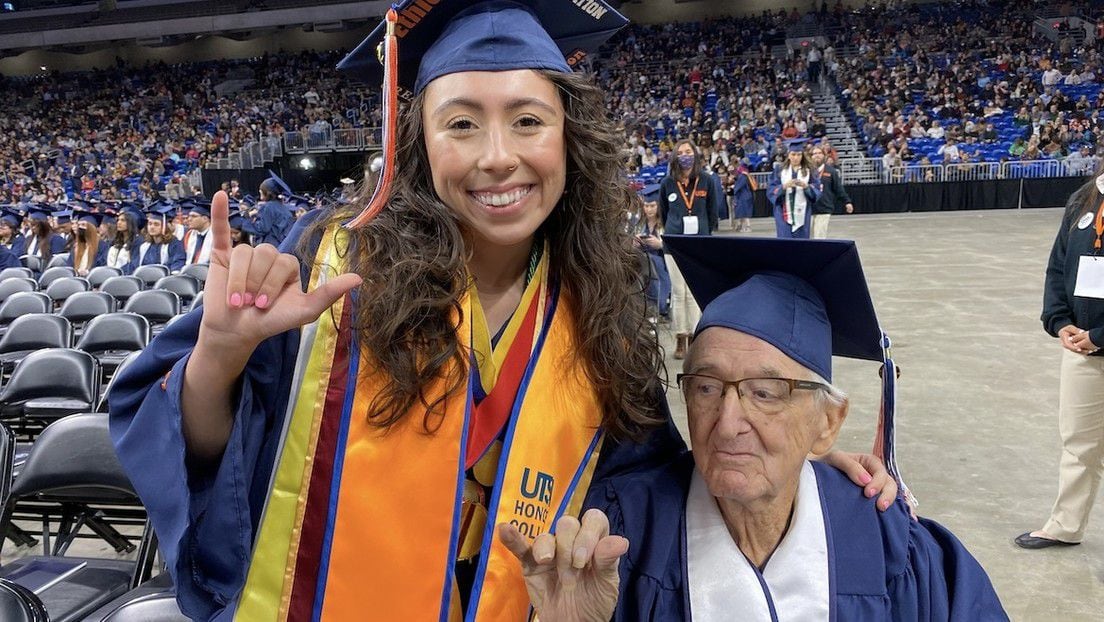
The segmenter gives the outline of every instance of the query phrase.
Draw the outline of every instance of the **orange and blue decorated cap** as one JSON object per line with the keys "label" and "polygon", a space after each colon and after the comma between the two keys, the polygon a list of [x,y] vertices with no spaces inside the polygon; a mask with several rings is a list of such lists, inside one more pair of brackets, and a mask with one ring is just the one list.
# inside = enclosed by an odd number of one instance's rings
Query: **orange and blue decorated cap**
{"label": "orange and blue decorated cap", "polygon": [[[473,3],[466,0],[406,0],[397,4],[394,31],[398,41],[398,86],[417,94],[433,79],[447,74],[468,71],[503,71],[519,69],[544,69],[568,73],[584,57],[594,52],[629,21],[602,0],[491,0]],[[370,85],[381,84],[384,72],[379,47],[388,32],[386,20],[338,64],[338,69]]]}

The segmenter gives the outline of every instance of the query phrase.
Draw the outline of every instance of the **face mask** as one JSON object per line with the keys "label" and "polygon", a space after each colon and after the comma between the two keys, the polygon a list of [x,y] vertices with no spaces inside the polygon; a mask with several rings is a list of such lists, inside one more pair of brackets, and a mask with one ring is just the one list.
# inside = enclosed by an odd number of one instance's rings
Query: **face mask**
{"label": "face mask", "polygon": [[677,158],[680,168],[684,170],[691,169],[694,163],[695,156],[691,155],[679,155]]}

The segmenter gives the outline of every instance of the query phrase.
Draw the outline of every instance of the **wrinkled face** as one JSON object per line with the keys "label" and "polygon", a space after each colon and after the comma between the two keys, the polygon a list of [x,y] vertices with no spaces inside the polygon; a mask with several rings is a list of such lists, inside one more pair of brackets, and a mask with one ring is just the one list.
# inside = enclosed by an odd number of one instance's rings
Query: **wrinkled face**
{"label": "wrinkled face", "polygon": [[[686,395],[689,430],[695,463],[713,495],[745,504],[768,501],[795,484],[808,453],[823,453],[830,449],[846,414],[846,407],[829,406],[827,401],[816,399],[814,390],[795,390],[788,405],[780,412],[769,415],[746,411],[734,387],[728,390],[716,409],[700,408],[692,395]],[[815,375],[766,341],[734,330],[720,327],[709,327],[693,341],[685,366],[685,372],[706,374],[729,381],[751,378],[774,377],[814,381]]]}
{"label": "wrinkled face", "polygon": [[487,245],[506,247],[531,244],[532,237],[556,206],[564,193],[566,174],[565,114],[557,86],[532,69],[500,72],[467,72],[445,75],[426,86],[423,117],[424,135],[435,190],[440,198],[458,217],[477,248]]}

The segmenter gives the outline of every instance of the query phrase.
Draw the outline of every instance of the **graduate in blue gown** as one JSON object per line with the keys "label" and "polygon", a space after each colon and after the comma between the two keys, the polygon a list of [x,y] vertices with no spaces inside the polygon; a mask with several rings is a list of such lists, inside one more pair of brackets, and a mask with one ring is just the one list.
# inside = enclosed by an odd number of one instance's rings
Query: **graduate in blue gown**
{"label": "graduate in blue gown", "polygon": [[812,166],[804,150],[806,141],[802,139],[796,139],[787,142],[788,151],[787,160],[784,166],[776,168],[768,186],[767,198],[773,204],[777,238],[790,238],[809,239],[811,235],[811,219],[814,205],[822,192],[822,185],[820,179],[812,173]]}
{"label": "graduate in blue gown", "polygon": [[52,229],[49,222],[50,211],[40,206],[34,206],[26,212],[31,225],[30,232],[26,238],[26,245],[23,254],[32,255],[41,259],[45,265],[55,255],[66,252],[66,241],[64,237],[55,233]]}
{"label": "graduate in blue gown", "polygon": [[0,232],[3,232],[4,227],[8,229],[5,238],[0,242],[0,246],[11,252],[14,256],[18,257],[24,254],[26,245],[26,240],[20,231],[20,226],[22,219],[21,214],[5,208],[0,216]]}
{"label": "graduate in blue gown", "polygon": [[254,245],[266,243],[279,246],[289,232],[294,221],[291,210],[280,198],[281,192],[289,197],[293,194],[289,186],[274,173],[270,172],[270,178],[264,181],[260,186],[259,192],[261,201],[257,207],[255,216],[244,224],[242,230],[249,234]]}
{"label": "graduate in blue gown", "polygon": [[[832,443],[846,414],[846,397],[831,385],[831,354],[883,362],[883,369],[895,369],[886,352],[853,242],[715,238],[690,240],[668,236],[666,246],[679,263],[696,298],[705,308],[679,382],[686,398],[693,451],[666,466],[607,480],[603,510],[609,517],[611,533],[626,536],[630,546],[620,565],[621,589],[615,620],[822,620],[979,621],[1008,619],[984,570],[955,536],[933,520],[911,518],[906,500],[898,499],[884,514],[836,468],[805,459]],[[813,438],[813,442],[792,446],[792,500],[780,517],[780,534],[764,550],[750,534],[741,546],[731,534],[742,533],[739,519],[726,520],[742,502],[750,509],[767,497],[756,496],[757,465],[780,461],[779,438]],[[890,373],[879,440],[892,473],[894,376]],[[785,375],[795,381],[755,377]],[[715,495],[717,489],[738,502]]]}
{"label": "graduate in blue gown", "polygon": [[740,162],[733,172],[732,207],[736,221],[735,228],[736,232],[751,232],[750,221],[753,214],[754,200],[754,193],[756,189],[755,182],[745,164]]}
{"label": "graduate in blue gown", "polygon": [[132,252],[130,261],[124,269],[124,274],[132,274],[139,266],[156,264],[167,265],[172,272],[176,272],[184,267],[186,259],[183,243],[172,234],[172,217],[176,207],[170,203],[159,203],[148,208],[146,212],[147,220],[145,234]]}
{"label": "graduate in blue gown", "polygon": [[75,238],[66,265],[73,267],[78,276],[86,276],[93,268],[106,265],[109,243],[100,238],[98,228],[103,215],[98,213],[83,211],[75,211],[76,221],[76,226]]}

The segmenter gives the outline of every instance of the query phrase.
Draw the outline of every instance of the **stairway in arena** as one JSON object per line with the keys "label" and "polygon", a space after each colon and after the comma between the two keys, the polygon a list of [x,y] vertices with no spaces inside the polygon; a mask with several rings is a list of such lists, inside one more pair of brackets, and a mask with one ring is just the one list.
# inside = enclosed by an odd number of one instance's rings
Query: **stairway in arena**
{"label": "stairway in arena", "polygon": [[838,153],[838,160],[836,164],[848,181],[867,175],[876,175],[848,118],[844,113],[834,84],[823,81],[813,85],[813,100],[816,114],[823,119],[827,128],[827,138]]}

